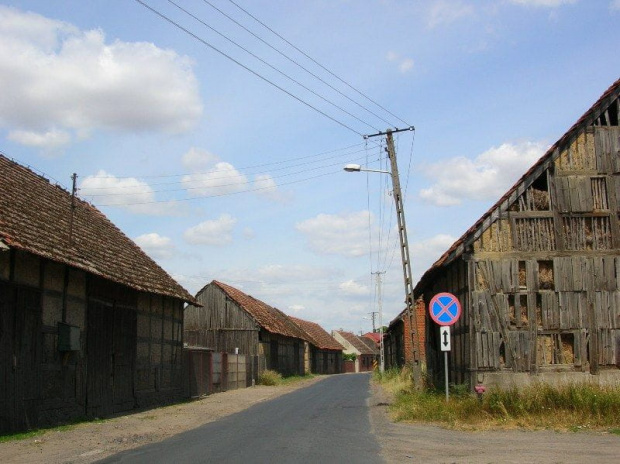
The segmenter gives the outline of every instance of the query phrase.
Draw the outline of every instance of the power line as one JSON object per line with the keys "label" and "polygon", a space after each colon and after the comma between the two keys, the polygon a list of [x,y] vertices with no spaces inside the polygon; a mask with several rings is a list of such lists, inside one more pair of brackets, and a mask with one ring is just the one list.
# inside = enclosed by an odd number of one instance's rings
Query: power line
{"label": "power line", "polygon": [[232,0],[227,0],[230,2],[257,22],[296,50],[318,66],[341,82],[354,91],[389,114],[410,127],[411,125],[385,108],[381,105],[354,87],[335,74],[289,41],[250,13],[242,7]]}
{"label": "power line", "polygon": [[[244,182],[236,182],[228,184],[219,184],[211,186],[202,185],[197,187],[186,187],[178,189],[151,190],[152,193],[170,192],[205,189],[221,188],[226,187],[252,184],[249,180]],[[168,185],[200,183],[222,179],[245,178],[245,174],[240,173],[231,176],[211,177],[207,179],[199,179],[163,184],[154,184],[157,185]],[[283,174],[278,176],[270,176],[271,179],[278,179],[295,175],[327,168],[342,164],[342,162],[338,162],[332,164],[320,166],[295,172]],[[134,195],[141,195],[145,193],[142,191],[133,193],[118,193],[86,194],[89,197],[111,196]],[[128,186],[100,187],[91,188],[94,190],[112,190],[116,191],[120,188],[135,189],[137,185],[130,185]],[[363,158],[352,159],[349,161],[357,161]],[[207,174],[198,174],[198,176],[203,175],[209,175]],[[87,186],[85,190],[91,190]],[[261,175],[260,173],[255,175]]]}
{"label": "power line", "polygon": [[170,18],[141,0],[134,0],[158,16],[210,48],[214,51],[223,56],[254,75],[264,81],[308,107],[341,126],[358,135],[363,137],[363,134],[359,132],[343,122],[336,119],[297,96],[255,71],[211,44],[204,39],[198,36]]}
{"label": "power line", "polygon": [[[252,189],[233,192],[229,192],[217,194],[200,196],[169,200],[157,200],[142,202],[120,203],[101,203],[97,206],[131,206],[151,204],[176,202],[177,201],[188,201],[234,195],[242,193],[248,193],[266,190],[271,190],[275,187],[270,186],[266,187],[260,187]],[[322,177],[341,173],[341,169],[298,180],[280,184],[279,187],[304,182]],[[89,195],[85,196],[89,198]]]}
{"label": "power line", "polygon": [[[376,117],[390,126],[394,126],[390,122],[342,92],[330,84],[322,78],[305,67],[259,36],[216,6],[207,0],[203,0],[204,3],[210,6],[238,26],[291,62],[302,69],[315,78],[342,96],[366,111]],[[257,21],[268,29],[271,30],[271,29],[253,17]],[[249,13],[242,9],[245,13],[249,15]],[[301,52],[300,50],[293,46],[295,48]],[[347,85],[352,88],[348,83]],[[235,6],[240,7],[235,4]]]}
{"label": "power line", "polygon": [[373,129],[378,131],[378,129],[365,121],[359,118],[340,106],[334,103],[295,79],[269,63],[238,43],[234,41],[193,14],[173,1],[174,0],[168,0],[168,2],[220,36],[244,51],[270,68],[314,95],[351,117]]}

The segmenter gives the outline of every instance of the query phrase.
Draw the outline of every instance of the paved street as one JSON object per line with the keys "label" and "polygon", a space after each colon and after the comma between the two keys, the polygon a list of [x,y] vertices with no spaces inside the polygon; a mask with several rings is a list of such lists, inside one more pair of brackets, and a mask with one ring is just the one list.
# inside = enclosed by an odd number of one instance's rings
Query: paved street
{"label": "paved street", "polygon": [[184,463],[215,462],[238,463],[374,463],[384,462],[380,456],[380,446],[372,433],[368,410],[370,391],[368,374],[332,376],[310,386],[267,402],[256,405],[242,412],[205,425],[161,442],[115,455],[101,462],[110,463],[122,462],[133,463]]}

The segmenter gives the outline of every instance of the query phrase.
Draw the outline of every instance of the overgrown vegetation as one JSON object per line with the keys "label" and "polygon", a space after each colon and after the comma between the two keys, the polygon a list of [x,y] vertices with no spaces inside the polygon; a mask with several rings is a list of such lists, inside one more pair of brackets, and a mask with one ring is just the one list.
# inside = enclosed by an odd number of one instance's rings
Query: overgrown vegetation
{"label": "overgrown vegetation", "polygon": [[66,424],[44,428],[37,429],[23,432],[19,432],[5,435],[0,435],[0,443],[27,439],[39,436],[51,431],[58,432],[65,432],[73,429],[82,423],[100,423],[104,421],[103,419],[88,419],[81,417],[83,418],[77,418]]}
{"label": "overgrown vegetation", "polygon": [[354,353],[343,353],[343,360],[346,361],[355,361],[357,357],[358,356]]}
{"label": "overgrown vegetation", "polygon": [[286,385],[300,381],[306,379],[312,378],[315,376],[312,374],[301,376],[290,376],[284,377],[279,373],[275,371],[271,370],[264,370],[260,375],[258,380],[258,384],[263,385],[269,386]]}
{"label": "overgrown vegetation", "polygon": [[382,387],[394,395],[394,400],[390,408],[395,421],[419,421],[437,423],[456,428],[484,429],[501,427],[506,428],[523,428],[565,430],[578,431],[588,429],[606,430],[617,435],[620,425],[620,387],[605,387],[583,384],[572,384],[558,387],[542,384],[505,390],[492,389],[483,395],[481,400],[464,385],[452,385],[450,389],[450,400],[446,402],[445,391],[428,389],[424,390],[417,390],[412,387],[411,376],[407,370],[401,371],[388,371],[383,374],[375,374],[375,380],[381,383]]}

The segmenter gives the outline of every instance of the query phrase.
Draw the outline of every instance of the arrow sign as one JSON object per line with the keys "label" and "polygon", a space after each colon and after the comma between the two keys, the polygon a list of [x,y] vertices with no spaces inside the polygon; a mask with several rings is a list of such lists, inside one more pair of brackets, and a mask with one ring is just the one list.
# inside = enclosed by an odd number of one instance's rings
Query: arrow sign
{"label": "arrow sign", "polygon": [[440,339],[441,351],[451,351],[450,330],[450,326],[441,326],[440,329]]}

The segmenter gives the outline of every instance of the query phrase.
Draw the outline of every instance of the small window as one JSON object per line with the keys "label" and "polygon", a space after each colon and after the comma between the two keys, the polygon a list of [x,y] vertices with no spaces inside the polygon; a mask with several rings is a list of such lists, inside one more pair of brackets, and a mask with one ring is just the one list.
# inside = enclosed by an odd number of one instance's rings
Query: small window
{"label": "small window", "polygon": [[539,290],[555,290],[554,281],[554,276],[553,261],[538,261],[539,269]]}

